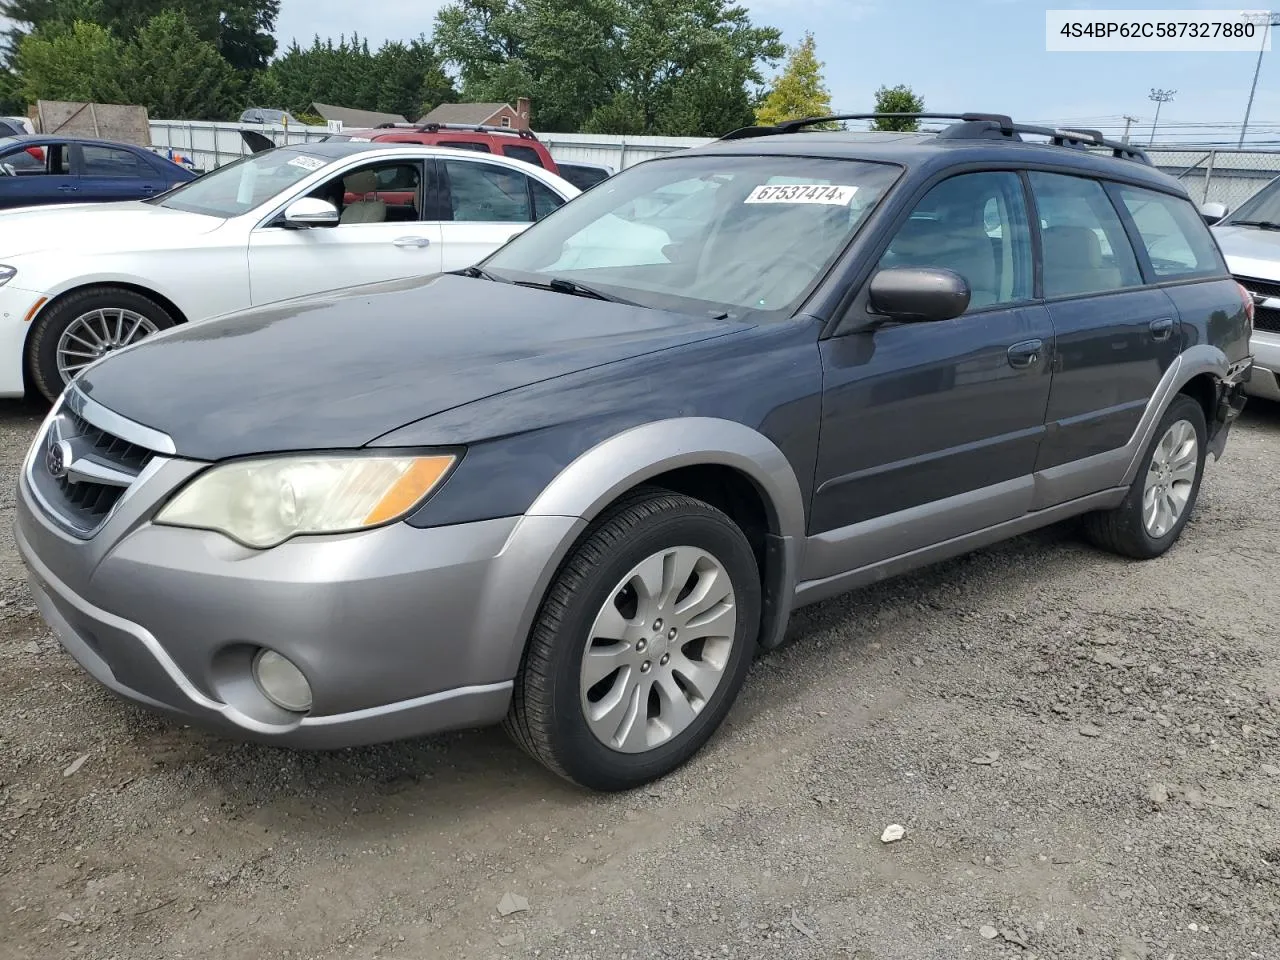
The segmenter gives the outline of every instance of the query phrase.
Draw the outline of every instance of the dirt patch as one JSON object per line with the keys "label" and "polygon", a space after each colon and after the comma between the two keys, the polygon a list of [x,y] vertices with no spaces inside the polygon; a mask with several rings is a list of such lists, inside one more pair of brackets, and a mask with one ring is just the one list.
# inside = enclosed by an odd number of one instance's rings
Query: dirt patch
{"label": "dirt patch", "polygon": [[[659,784],[624,796],[588,796],[548,776],[493,730],[333,754],[296,753],[228,742],[159,720],[104,693],[60,650],[34,612],[12,544],[13,480],[40,410],[10,405],[0,413],[0,958],[260,959],[759,957],[918,960],[937,957],[1146,958],[1273,958],[1280,954],[1280,596],[1280,409],[1254,401],[1221,463],[1211,466],[1195,520],[1170,556],[1138,565],[1086,548],[1067,526],[1052,529],[798,613],[790,646],[759,661],[725,729],[693,763]],[[904,826],[903,840],[881,843],[887,825]]]}

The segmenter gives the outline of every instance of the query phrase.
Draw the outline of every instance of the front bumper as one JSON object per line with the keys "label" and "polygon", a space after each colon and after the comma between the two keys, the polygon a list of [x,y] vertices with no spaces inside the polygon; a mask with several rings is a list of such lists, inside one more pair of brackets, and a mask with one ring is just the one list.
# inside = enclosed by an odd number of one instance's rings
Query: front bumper
{"label": "front bumper", "polygon": [[[507,518],[420,530],[402,523],[349,535],[299,538],[268,551],[251,551],[216,533],[153,525],[149,519],[175,488],[203,466],[175,459],[164,461],[133,488],[92,538],[77,537],[53,521],[31,485],[29,472],[43,463],[31,456],[20,477],[15,532],[36,604],[69,653],[97,680],[124,698],[204,727],[263,742],[328,749],[497,723],[507,710],[525,638],[561,544],[574,538],[583,521],[558,517]],[[297,663],[312,686],[313,708],[303,716],[274,706],[259,690],[249,670],[253,654],[265,646]]]}
{"label": "front bumper", "polygon": [[1250,341],[1250,346],[1255,362],[1251,380],[1246,384],[1246,392],[1250,395],[1280,403],[1280,333],[1255,330]]}

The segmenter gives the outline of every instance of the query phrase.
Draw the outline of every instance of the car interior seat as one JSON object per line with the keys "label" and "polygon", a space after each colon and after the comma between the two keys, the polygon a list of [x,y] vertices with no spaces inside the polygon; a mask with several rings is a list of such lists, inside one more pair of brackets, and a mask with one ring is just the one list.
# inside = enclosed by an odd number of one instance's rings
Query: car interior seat
{"label": "car interior seat", "polygon": [[1097,235],[1091,228],[1074,225],[1055,225],[1043,230],[1043,282],[1045,295],[1050,297],[1110,289],[1122,286],[1121,272],[1117,267],[1104,265],[1101,244]]}
{"label": "car interior seat", "polygon": [[[346,194],[353,194],[360,199],[345,206],[341,215],[341,224],[357,224],[380,223],[387,221],[387,204],[375,196],[379,185],[376,172],[372,170],[364,170],[351,174],[343,179]],[[369,195],[375,195],[374,199],[369,199]]]}

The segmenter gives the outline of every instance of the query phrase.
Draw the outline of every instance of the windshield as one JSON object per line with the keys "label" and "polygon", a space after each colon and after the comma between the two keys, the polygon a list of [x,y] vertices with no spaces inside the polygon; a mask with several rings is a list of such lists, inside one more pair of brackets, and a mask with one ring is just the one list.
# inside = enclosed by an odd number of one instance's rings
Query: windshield
{"label": "windshield", "polygon": [[1280,223],[1280,178],[1266,185],[1257,193],[1247,200],[1227,219],[1226,223],[1237,223],[1243,221],[1271,223]]}
{"label": "windshield", "polygon": [[332,162],[306,153],[299,149],[286,148],[273,150],[243,158],[213,171],[152,201],[157,205],[183,211],[223,218],[237,217],[264,204],[277,195]]}
{"label": "windshield", "polygon": [[790,314],[844,248],[868,213],[901,172],[896,166],[859,161],[782,156],[766,157],[703,155],[656,160],[633,167],[598,185],[508,243],[484,263],[485,272],[497,278],[529,282],[572,281],[644,306],[693,312]]}

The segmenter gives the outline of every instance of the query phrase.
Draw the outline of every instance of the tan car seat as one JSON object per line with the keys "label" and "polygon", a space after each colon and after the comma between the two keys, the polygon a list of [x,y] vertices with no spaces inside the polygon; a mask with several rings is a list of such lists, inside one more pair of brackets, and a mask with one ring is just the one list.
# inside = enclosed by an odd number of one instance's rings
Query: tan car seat
{"label": "tan car seat", "polygon": [[376,194],[379,185],[376,171],[368,170],[354,173],[344,178],[344,186],[346,194],[355,194],[362,199],[345,206],[339,222],[344,225],[351,224],[384,223],[387,219],[387,205],[380,199],[367,199],[369,194]]}

